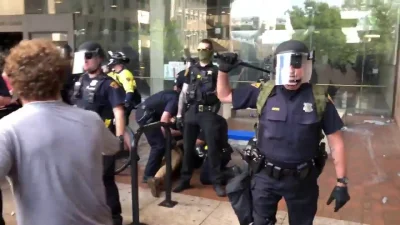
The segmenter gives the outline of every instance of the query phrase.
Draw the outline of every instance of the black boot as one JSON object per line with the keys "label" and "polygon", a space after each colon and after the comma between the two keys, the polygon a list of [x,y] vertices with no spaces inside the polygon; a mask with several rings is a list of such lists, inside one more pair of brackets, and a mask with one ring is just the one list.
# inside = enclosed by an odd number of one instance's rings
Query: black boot
{"label": "black boot", "polygon": [[187,189],[191,188],[190,184],[189,182],[181,181],[180,181],[178,185],[179,186],[176,186],[174,190],[173,191],[173,192],[178,193],[179,193]]}
{"label": "black boot", "polygon": [[214,184],[214,189],[217,195],[217,196],[221,197],[225,197],[226,195],[225,189],[222,185],[216,184],[215,186]]}

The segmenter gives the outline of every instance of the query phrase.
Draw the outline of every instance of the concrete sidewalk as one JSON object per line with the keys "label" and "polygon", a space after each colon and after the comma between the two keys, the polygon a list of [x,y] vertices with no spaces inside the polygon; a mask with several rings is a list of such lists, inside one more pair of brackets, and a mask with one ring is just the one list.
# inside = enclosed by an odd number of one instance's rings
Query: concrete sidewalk
{"label": "concrete sidewalk", "polygon": [[[148,189],[140,188],[139,194],[140,210],[140,222],[150,225],[239,225],[236,217],[231,207],[229,202],[209,199],[195,196],[180,194],[173,194],[173,200],[178,201],[178,205],[171,209],[158,206],[159,202],[163,201],[163,196],[160,198],[154,198]],[[6,225],[16,225],[15,209],[11,190],[9,184],[3,184],[2,186],[4,201],[4,217],[6,221]],[[132,221],[131,195],[130,184],[118,184],[120,190],[121,202],[123,210],[124,224],[130,224]],[[313,225],[361,225],[361,223],[351,222],[321,217],[317,217]],[[287,213],[280,210],[277,216],[278,220],[277,225],[289,225],[288,220]]]}

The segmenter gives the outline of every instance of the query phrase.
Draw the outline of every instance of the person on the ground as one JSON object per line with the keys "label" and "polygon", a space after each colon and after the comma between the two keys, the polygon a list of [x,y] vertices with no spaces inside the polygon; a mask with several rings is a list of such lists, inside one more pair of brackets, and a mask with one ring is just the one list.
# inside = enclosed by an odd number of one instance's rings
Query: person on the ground
{"label": "person on the ground", "polygon": [[130,62],[129,58],[122,52],[113,52],[109,51],[110,58],[107,67],[110,68],[110,72],[108,72],[108,76],[112,77],[116,81],[123,87],[126,93],[125,104],[126,122],[129,123],[129,117],[132,110],[136,106],[141,103],[141,96],[137,89],[135,80],[133,74],[126,68],[126,64]]}
{"label": "person on the ground", "polygon": [[[206,141],[208,146],[208,155],[212,172],[213,187],[219,197],[226,196],[225,191],[222,185],[220,150],[217,145],[220,134],[216,131],[220,130],[217,121],[217,114],[220,107],[220,102],[216,95],[216,84],[218,69],[212,62],[213,50],[213,44],[209,39],[205,39],[200,42],[198,47],[199,57],[199,62],[189,68],[186,73],[186,80],[180,95],[178,107],[177,120],[182,122],[183,117],[184,143],[185,152],[181,170],[181,175],[180,180],[173,192],[181,192],[186,189],[190,188],[190,182],[194,168],[192,162],[195,155],[195,143],[201,128],[204,132]],[[183,109],[188,102],[188,108],[183,116]]]}
{"label": "person on the ground", "polygon": [[218,97],[223,102],[232,103],[234,109],[256,108],[260,116],[258,130],[257,144],[260,157],[255,158],[256,165],[262,165],[258,171],[254,171],[252,182],[253,215],[254,225],[268,225],[276,223],[276,215],[278,202],[284,198],[288,207],[290,225],[312,225],[316,213],[319,194],[317,179],[323,168],[317,165],[322,133],[322,129],[327,136],[334,160],[337,178],[337,183],[328,200],[327,205],[336,200],[335,212],[339,210],[350,199],[347,188],[346,161],[344,145],[341,130],[343,123],[334,106],[322,88],[308,84],[311,77],[314,54],[300,41],[291,40],[282,43],[276,48],[274,65],[276,69],[275,80],[264,84],[262,88],[257,88],[250,85],[237,90],[231,90],[228,78],[228,72],[240,64],[237,54],[227,53],[222,55],[219,62],[219,70],[217,86]]}
{"label": "person on the ground", "polygon": [[[115,80],[102,72],[101,65],[105,58],[105,53],[102,47],[96,42],[89,41],[80,45],[74,59],[74,63],[81,63],[79,60],[84,60],[83,69],[84,73],[74,85],[74,92],[72,98],[72,103],[80,108],[96,112],[103,120],[106,127],[119,138],[122,144],[124,140],[123,136],[125,129],[125,113],[124,109],[125,97],[125,91]],[[118,188],[115,182],[115,178],[114,173],[116,156],[104,156],[104,183],[106,190],[107,203],[111,209],[114,225],[122,225],[123,219],[121,215],[121,206]],[[83,52],[83,59],[77,57]]]}
{"label": "person on the ground", "polygon": [[105,192],[102,179],[102,154],[109,155],[115,154],[119,149],[120,142],[113,134],[104,127],[104,123],[96,113],[73,107],[62,102],[60,92],[65,76],[66,63],[53,43],[48,40],[35,39],[33,40],[24,40],[14,47],[7,58],[4,71],[12,86],[15,94],[19,96],[23,107],[0,120],[0,181],[7,176],[11,179],[16,205],[17,225],[24,225],[36,224],[47,225],[81,224],[90,225],[112,225],[111,213],[106,203]]}

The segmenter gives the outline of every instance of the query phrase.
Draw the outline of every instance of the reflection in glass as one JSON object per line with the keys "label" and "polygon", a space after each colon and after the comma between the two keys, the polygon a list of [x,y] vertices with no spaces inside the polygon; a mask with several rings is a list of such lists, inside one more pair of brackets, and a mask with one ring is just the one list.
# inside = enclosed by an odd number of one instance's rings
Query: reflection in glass
{"label": "reflection in glass", "polygon": [[[169,0],[162,4],[157,4],[157,0],[106,1],[86,0],[62,0],[58,1],[42,0],[25,1],[25,13],[49,13],[50,9],[56,13],[74,13],[75,47],[89,39],[100,42],[106,50],[116,50],[127,49],[135,60],[129,67],[136,75],[150,77],[144,84],[148,90],[147,81],[163,78],[164,69],[161,64],[181,60],[184,47],[188,47],[193,57],[197,56],[196,48],[199,41],[204,38],[211,39],[218,52],[234,51],[239,53],[241,58],[253,65],[274,71],[273,54],[277,45],[284,41],[292,39],[300,40],[316,51],[316,59],[311,82],[326,86],[337,107],[357,112],[370,113],[390,113],[393,105],[394,74],[397,63],[396,54],[398,50],[399,5],[391,1],[373,0],[369,1],[347,0],[312,1],[308,0],[283,0],[272,3],[265,0]],[[230,76],[236,87],[263,78],[270,79],[273,75],[245,68],[237,68]],[[158,62],[161,66],[149,68],[158,60],[150,58],[150,51],[153,44],[153,50],[164,57]],[[165,81],[163,88],[168,88],[171,81]],[[159,46],[159,42],[163,44],[161,49],[155,49],[154,45]],[[161,31],[163,35],[153,35]]]}
{"label": "reflection in glass", "polygon": [[[243,60],[250,62],[254,65],[273,69],[273,63],[271,57],[276,46],[284,41],[292,39],[300,40],[316,51],[316,61],[314,65],[312,82],[327,86],[330,93],[335,101],[343,102],[339,99],[350,99],[346,104],[338,104],[337,107],[359,112],[374,113],[390,113],[393,105],[393,87],[395,70],[397,62],[396,56],[398,36],[399,14],[399,6],[388,1],[354,1],[350,0],[340,1],[306,1],[288,0],[266,6],[263,0],[236,0],[231,4],[230,25],[231,29],[230,38],[230,49],[238,52]],[[232,81],[255,81],[261,76],[265,75],[250,69],[239,69],[233,72]]]}

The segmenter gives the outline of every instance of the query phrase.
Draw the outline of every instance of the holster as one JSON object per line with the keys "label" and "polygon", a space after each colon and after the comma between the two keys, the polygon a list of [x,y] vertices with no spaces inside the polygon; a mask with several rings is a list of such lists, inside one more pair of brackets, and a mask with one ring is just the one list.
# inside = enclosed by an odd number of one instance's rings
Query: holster
{"label": "holster", "polygon": [[326,145],[325,143],[320,143],[319,148],[317,152],[317,154],[315,158],[315,166],[319,172],[320,175],[322,173],[324,168],[326,164],[326,162],[328,158],[328,154],[325,149]]}
{"label": "holster", "polygon": [[250,225],[253,220],[252,211],[253,213],[253,206],[251,190],[251,175],[246,171],[231,179],[227,184],[226,189],[227,195],[234,211],[239,221],[239,225]]}
{"label": "holster", "polygon": [[155,122],[154,115],[155,117],[155,111],[151,109],[145,109],[142,117],[137,121],[139,125],[140,124],[144,125],[149,124]]}

